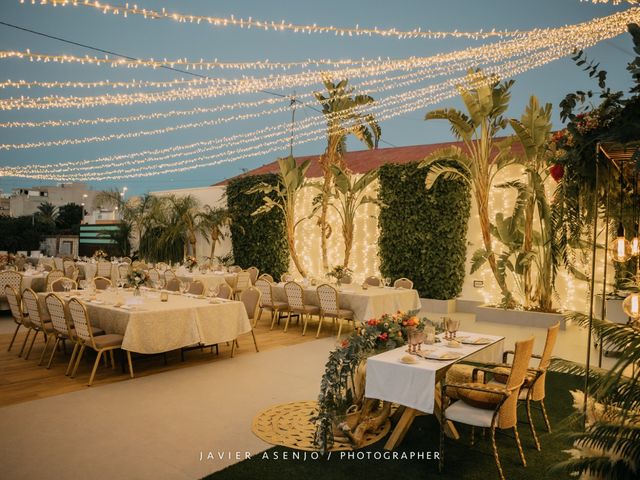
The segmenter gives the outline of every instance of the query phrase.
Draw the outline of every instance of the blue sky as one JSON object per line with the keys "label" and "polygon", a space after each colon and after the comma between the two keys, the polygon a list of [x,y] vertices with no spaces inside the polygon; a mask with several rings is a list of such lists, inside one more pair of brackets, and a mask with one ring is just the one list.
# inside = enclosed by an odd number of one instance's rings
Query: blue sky
{"label": "blue sky", "polygon": [[[161,58],[218,59],[222,61],[250,61],[268,58],[272,61],[290,61],[311,58],[357,58],[425,56],[478,44],[483,41],[345,37],[220,28],[162,20],[150,21],[135,17],[105,15],[89,9],[57,8],[19,4],[19,0],[4,0],[0,8],[1,21],[139,58]],[[626,4],[618,6],[581,3],[577,0],[451,0],[443,1],[397,0],[393,2],[328,0],[322,2],[302,0],[263,1],[255,0],[224,1],[188,0],[162,1],[140,0],[138,6],[205,15],[225,16],[232,15],[269,20],[286,20],[295,23],[409,29],[420,27],[433,30],[525,29],[560,26],[584,21],[628,8]],[[72,161],[191,143],[250,131],[287,121],[291,115],[281,114],[252,120],[187,130],[143,138],[81,145],[0,152],[0,165],[12,165]],[[597,87],[568,57],[516,77],[509,116],[519,117],[531,94],[554,105],[554,125],[560,128],[557,105],[567,92]],[[96,81],[101,80],[170,80],[182,75],[167,71],[72,65],[36,64],[18,60],[0,60],[0,79]],[[130,193],[136,194],[154,190],[205,186],[263,164],[289,152],[283,151],[177,174],[163,174],[152,177],[90,183],[96,189],[127,186]],[[0,121],[91,118],[130,115],[206,106],[265,98],[265,93],[204,100],[129,106],[113,106],[93,109],[27,110],[0,113]],[[17,143],[152,129],[189,122],[216,118],[215,114],[118,124],[109,126],[23,129],[0,129],[0,143]],[[421,144],[452,140],[445,123],[423,121],[425,109],[383,122],[383,147]],[[624,67],[632,58],[632,47],[629,35],[623,35],[587,50],[589,57],[598,60],[609,73],[609,85],[614,89],[628,89],[630,82]],[[84,55],[96,53],[82,48],[39,37],[0,25],[0,50],[31,50],[38,53]],[[1,97],[50,94],[69,95],[95,95],[103,90],[23,90],[7,89],[0,92]],[[50,183],[21,178],[0,178],[0,188],[6,192],[14,187]],[[298,155],[323,153],[324,142],[317,141],[297,146],[293,153]],[[319,113],[306,108],[298,111],[296,118],[300,120]],[[459,106],[458,99],[450,99],[432,107]],[[300,94],[321,88],[312,86],[295,90]],[[362,147],[351,140],[348,147],[354,151]]]}

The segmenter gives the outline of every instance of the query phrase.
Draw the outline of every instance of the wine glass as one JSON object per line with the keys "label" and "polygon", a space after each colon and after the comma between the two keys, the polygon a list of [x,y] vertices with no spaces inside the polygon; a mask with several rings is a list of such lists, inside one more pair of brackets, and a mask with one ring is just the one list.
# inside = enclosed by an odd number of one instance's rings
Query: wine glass
{"label": "wine glass", "polygon": [[216,283],[216,284],[210,287],[208,291],[208,295],[211,299],[216,298],[219,292],[219,284]]}
{"label": "wine glass", "polygon": [[384,279],[384,283],[385,287],[389,287],[391,284],[391,278],[389,277],[385,277]]}
{"label": "wine glass", "polygon": [[446,329],[448,333],[448,339],[451,340],[455,339],[457,330],[458,330],[460,322],[460,320],[451,318],[447,318],[445,323]]}

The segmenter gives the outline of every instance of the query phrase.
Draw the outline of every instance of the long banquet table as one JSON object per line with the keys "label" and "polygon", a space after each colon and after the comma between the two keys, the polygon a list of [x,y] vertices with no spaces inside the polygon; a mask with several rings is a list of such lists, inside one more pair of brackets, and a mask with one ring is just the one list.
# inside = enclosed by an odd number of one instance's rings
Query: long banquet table
{"label": "long banquet table", "polygon": [[[389,287],[368,287],[365,291],[360,285],[350,284],[341,286],[338,290],[340,308],[352,310],[356,320],[363,321],[380,317],[384,314],[392,314],[399,310],[404,311],[419,310],[421,306],[419,296],[416,290],[404,289]],[[303,285],[304,299],[305,304],[319,305],[316,290],[318,286]],[[273,285],[274,298],[279,301],[287,301],[283,282]]]}
{"label": "long banquet table", "polygon": [[201,281],[204,285],[206,291],[214,286],[226,283],[234,289],[237,283],[237,274],[233,273],[214,272],[202,273],[193,272],[195,273],[176,271],[176,276],[183,282]]}
{"label": "long banquet table", "polygon": [[[403,414],[385,446],[386,449],[394,449],[401,441],[416,415],[420,412],[432,414],[440,410],[439,398],[436,394],[436,386],[453,364],[462,360],[477,362],[500,362],[504,348],[504,337],[458,331],[457,338],[466,341],[460,347],[452,348],[447,346],[445,341],[431,345],[422,345],[422,352],[429,352],[430,356],[437,357],[449,353],[458,354],[459,358],[448,360],[426,359],[416,356],[416,363],[410,364],[404,363],[400,360],[407,354],[407,347],[404,346],[367,358],[367,366],[365,396],[397,403],[405,407]],[[455,428],[450,424],[445,427],[452,436],[456,436]],[[479,345],[472,342],[485,340],[489,343]]]}
{"label": "long banquet table", "polygon": [[[90,300],[82,294],[75,295],[79,298],[84,301],[93,326],[101,328],[107,333],[119,334],[124,336],[122,348],[129,351],[146,354],[161,353],[200,343],[205,344],[215,344],[234,340],[238,335],[251,331],[251,326],[244,305],[240,302],[217,299],[213,303],[207,298],[198,298],[178,294],[170,295],[167,302],[161,302],[159,292],[147,292],[142,296],[136,297],[129,291],[120,290],[117,294],[110,292],[98,294],[95,300]],[[115,306],[116,300],[123,301],[123,306]],[[39,294],[42,302],[47,294]],[[66,301],[74,295],[63,297]]]}

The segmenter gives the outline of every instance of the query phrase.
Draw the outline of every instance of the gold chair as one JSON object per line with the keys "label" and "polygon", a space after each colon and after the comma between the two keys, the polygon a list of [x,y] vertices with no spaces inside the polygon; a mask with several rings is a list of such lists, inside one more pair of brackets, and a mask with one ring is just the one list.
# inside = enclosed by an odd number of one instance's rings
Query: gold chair
{"label": "gold chair", "polygon": [[18,294],[18,299],[20,296],[19,292],[22,292],[23,274],[16,271],[4,271],[0,273],[0,292],[4,292],[7,285],[12,287]]}
{"label": "gold chair", "polygon": [[72,260],[64,260],[63,263],[63,272],[64,272],[66,276],[70,277],[74,267],[75,269],[75,262]]}
{"label": "gold chair", "polygon": [[272,284],[273,282],[274,284],[274,280],[272,276],[266,273],[264,273],[259,276],[259,279],[263,279],[267,281]]}
{"label": "gold chair", "polygon": [[100,260],[97,264],[96,272],[96,276],[105,278],[110,279],[111,277],[112,270],[112,266],[111,262]]}
{"label": "gold chair", "polygon": [[182,290],[182,284],[180,280],[176,277],[174,275],[174,277],[167,281],[167,282],[164,288],[168,291],[179,292]]}
{"label": "gold chair", "polygon": [[151,283],[152,286],[156,287],[160,286],[160,275],[159,271],[155,268],[151,268],[148,272],[148,278]]}
{"label": "gold chair", "polygon": [[23,311],[20,297],[17,290],[12,285],[5,285],[4,290],[7,300],[9,304],[12,317],[17,326],[7,351],[10,351],[15,340],[18,332],[21,326],[27,329],[27,333],[20,351],[18,357],[21,357],[30,334],[32,328],[27,315]]}
{"label": "gold chair", "polygon": [[412,281],[408,279],[403,277],[404,278],[397,279],[394,283],[394,288],[407,289],[413,289],[413,283]]}
{"label": "gold chair", "polygon": [[228,270],[230,273],[238,273],[242,272],[242,268],[240,266],[236,265],[233,265],[229,267]]}
{"label": "gold chair", "polygon": [[[302,286],[295,282],[291,281],[286,283],[284,287],[288,305],[287,308],[288,315],[285,323],[284,332],[286,332],[292,315],[302,316],[304,323],[305,328],[309,317],[312,315],[320,315],[320,308],[317,306],[304,303],[303,298],[304,291]],[[306,328],[303,329],[303,335],[305,334]]]}
{"label": "gold chair", "polygon": [[317,293],[318,299],[320,306],[320,320],[316,336],[318,338],[325,317],[337,319],[339,323],[337,338],[340,338],[343,322],[342,320],[353,321],[355,325],[354,312],[351,310],[339,308],[339,300],[338,291],[332,286],[328,284],[324,284],[317,287]]}
{"label": "gold chair", "polygon": [[236,285],[234,289],[234,294],[238,299],[242,291],[252,286],[251,279],[251,275],[249,271],[242,271],[237,274],[237,280]]}
{"label": "gold chair", "polygon": [[128,276],[131,270],[130,264],[126,263],[121,263],[123,264],[118,265],[118,274],[120,279],[126,279]]}
{"label": "gold chair", "polygon": [[165,270],[164,275],[165,286],[167,284],[168,284],[169,281],[173,279],[177,279],[176,273],[171,270],[167,269],[169,270]]}
{"label": "gold chair", "polygon": [[[493,370],[482,367],[478,367],[474,369],[471,383],[447,383],[443,381],[441,385],[440,436],[440,457],[439,470],[444,466],[444,426],[447,421],[463,423],[472,426],[472,440],[474,427],[490,428],[493,454],[499,474],[501,480],[506,480],[500,462],[495,436],[497,429],[513,429],[516,442],[522,464],[526,467],[526,460],[522,448],[517,427],[517,409],[519,392],[524,382],[534,342],[534,337],[526,340],[516,342],[514,360],[505,385],[491,385],[484,383],[476,382],[476,376],[478,371],[489,372]],[[458,400],[447,406],[446,398],[448,390],[454,390]]]}
{"label": "gold chair", "polygon": [[261,318],[263,310],[269,311],[271,315],[271,330],[273,329],[276,319],[280,317],[280,312],[286,310],[287,306],[287,302],[275,301],[273,297],[272,285],[265,277],[261,277],[256,280],[255,287],[259,289],[261,293],[260,308],[259,312],[254,321],[253,326],[255,327],[259,319]]}
{"label": "gold chair", "polygon": [[77,344],[73,335],[72,325],[63,300],[54,293],[49,293],[44,300],[51,319],[54,331],[47,340],[46,349],[50,340],[55,338],[55,342],[47,366],[47,370],[51,367],[55,353],[60,342],[64,343],[67,340],[74,342],[74,347],[65,375],[69,373],[77,351]]}
{"label": "gold chair", "polygon": [[43,265],[43,269],[47,272],[51,272],[55,269],[54,265],[52,265],[48,263],[44,263]]}
{"label": "gold chair", "polygon": [[54,270],[50,272],[49,272],[46,279],[46,290],[47,292],[51,292],[53,282],[61,278],[64,278],[65,276],[64,272],[61,270]]}
{"label": "gold chair", "polygon": [[71,290],[77,290],[78,287],[76,282],[70,278],[65,277],[61,277],[52,282],[50,292],[63,292],[66,291],[64,287],[66,282],[70,282]]}
{"label": "gold chair", "polygon": [[187,293],[200,296],[204,295],[204,292],[205,288],[203,282],[199,280],[197,280],[190,283],[188,288]]}
{"label": "gold chair", "polygon": [[[71,375],[71,379],[75,377],[78,368],[86,347],[91,348],[97,352],[97,356],[91,374],[88,385],[91,386],[101,357],[103,353],[109,352],[112,366],[115,370],[115,362],[113,351],[122,347],[123,335],[111,334],[95,337],[92,332],[91,322],[84,304],[76,298],[72,298],[68,304],[68,309],[74,325],[77,339],[80,345],[80,349]],[[130,377],[134,377],[130,351],[125,350],[128,362]]]}
{"label": "gold chair", "polygon": [[[260,303],[261,291],[254,287],[249,287],[240,293],[240,301],[244,304],[249,320],[252,325],[255,323]],[[253,328],[251,328],[251,332],[253,339],[256,352],[259,352],[258,346]],[[231,358],[234,354],[237,340],[232,341]]]}
{"label": "gold chair", "polygon": [[231,287],[228,284],[224,283],[219,285],[219,288],[217,297],[219,298],[226,299],[230,299],[232,296],[233,291]]}
{"label": "gold chair", "polygon": [[374,286],[378,287],[381,285],[381,281],[379,277],[375,276],[370,276],[365,279],[364,283],[370,286]]}
{"label": "gold chair", "polygon": [[54,332],[50,319],[45,316],[41,309],[36,293],[31,289],[28,288],[23,291],[22,299],[27,310],[31,327],[34,332],[34,335],[25,356],[25,360],[28,360],[38,333],[42,331],[45,342],[45,346],[42,352],[38,365],[41,365],[47,349],[49,336]]}
{"label": "gold chair", "polygon": [[103,277],[99,276],[95,276],[92,281],[94,288],[97,290],[106,290],[111,287],[112,287],[112,283],[110,279]]}
{"label": "gold chair", "polygon": [[[531,402],[539,402],[546,428],[548,432],[551,432],[551,427],[544,402],[545,396],[545,389],[546,373],[551,361],[551,357],[557,338],[560,326],[559,321],[555,325],[548,327],[545,343],[542,355],[538,355],[532,354],[531,357],[539,360],[538,366],[535,368],[530,367],[526,375],[524,384],[520,391],[519,401],[526,402],[526,408],[528,420],[537,451],[540,451],[541,447],[533,421],[531,411]],[[505,351],[503,354],[503,365],[496,366],[491,370],[494,375],[493,380],[488,383],[499,384],[505,384],[507,380],[512,367],[507,361],[509,355],[513,355],[514,351]]]}
{"label": "gold chair", "polygon": [[258,278],[259,273],[259,269],[255,266],[251,266],[245,271],[249,272],[250,277],[251,285],[255,285],[255,283]]}

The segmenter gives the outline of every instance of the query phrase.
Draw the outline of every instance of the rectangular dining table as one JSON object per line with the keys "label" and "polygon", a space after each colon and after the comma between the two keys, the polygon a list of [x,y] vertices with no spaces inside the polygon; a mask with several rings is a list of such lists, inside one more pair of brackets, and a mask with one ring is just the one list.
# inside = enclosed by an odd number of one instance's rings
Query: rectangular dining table
{"label": "rectangular dining table", "polygon": [[[365,290],[361,285],[347,284],[338,288],[339,308],[353,310],[355,319],[362,322],[374,318],[379,318],[384,314],[393,314],[400,310],[405,312],[421,309],[421,303],[417,290],[388,287],[374,287],[370,286]],[[301,284],[303,288],[303,299],[306,304],[319,305],[317,294],[317,286]],[[285,283],[273,284],[273,293],[276,301],[286,301],[286,295],[284,289]]]}
{"label": "rectangular dining table", "polygon": [[[457,332],[457,339],[466,342],[457,347],[448,347],[445,340],[432,345],[421,345],[421,356],[413,355],[416,363],[404,363],[402,359],[407,355],[407,345],[367,358],[367,366],[365,396],[400,404],[403,411],[395,428],[385,445],[385,449],[392,450],[396,448],[404,437],[415,417],[421,413],[432,414],[438,413],[440,408],[440,399],[436,392],[436,386],[445,376],[448,369],[454,364],[462,360],[482,363],[487,362],[500,363],[504,349],[504,337],[466,332]],[[444,430],[454,439],[459,437],[452,423],[448,422]],[[423,356],[432,357],[428,359]]]}
{"label": "rectangular dining table", "polygon": [[[118,293],[106,292],[98,294],[94,300],[87,298],[86,294],[78,293],[60,296],[67,301],[75,295],[84,302],[93,326],[101,328],[108,334],[113,333],[123,335],[122,349],[144,354],[162,353],[197,344],[210,345],[235,340],[239,335],[251,331],[251,325],[244,306],[241,302],[218,299],[201,298],[187,295],[170,294],[167,302],[161,302],[159,292],[147,292],[142,296],[133,296],[132,292],[119,290]],[[38,294],[43,304],[46,294]],[[122,305],[116,306],[121,301]]]}

